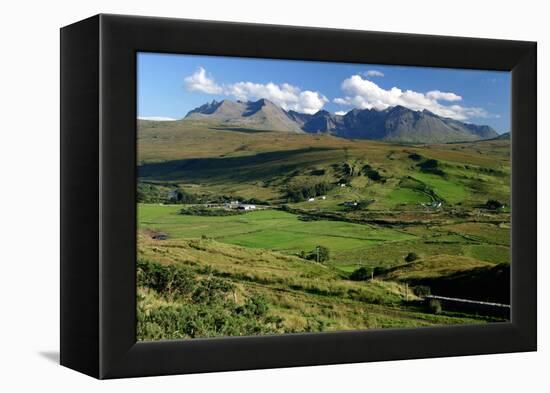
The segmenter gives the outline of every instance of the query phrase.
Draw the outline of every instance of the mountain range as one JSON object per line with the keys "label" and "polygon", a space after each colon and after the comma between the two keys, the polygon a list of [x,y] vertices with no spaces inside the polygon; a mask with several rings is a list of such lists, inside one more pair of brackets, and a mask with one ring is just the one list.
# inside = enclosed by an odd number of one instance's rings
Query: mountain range
{"label": "mountain range", "polygon": [[493,139],[500,135],[488,125],[477,125],[439,116],[427,110],[415,111],[402,106],[394,106],[383,110],[369,109],[354,109],[343,115],[338,115],[322,110],[314,114],[308,114],[285,110],[267,99],[261,99],[257,101],[236,101],[226,100],[207,103],[190,111],[183,120],[210,120],[229,128],[237,128],[298,133],[327,133],[335,136],[352,139],[367,139],[397,142],[420,143],[441,143]]}

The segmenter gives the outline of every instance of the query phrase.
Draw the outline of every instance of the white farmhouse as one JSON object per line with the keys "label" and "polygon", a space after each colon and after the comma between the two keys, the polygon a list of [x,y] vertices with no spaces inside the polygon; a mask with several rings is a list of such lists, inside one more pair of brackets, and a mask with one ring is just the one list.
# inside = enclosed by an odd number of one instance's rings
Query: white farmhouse
{"label": "white farmhouse", "polygon": [[240,204],[238,207],[239,210],[254,210],[256,209],[256,205],[250,204]]}

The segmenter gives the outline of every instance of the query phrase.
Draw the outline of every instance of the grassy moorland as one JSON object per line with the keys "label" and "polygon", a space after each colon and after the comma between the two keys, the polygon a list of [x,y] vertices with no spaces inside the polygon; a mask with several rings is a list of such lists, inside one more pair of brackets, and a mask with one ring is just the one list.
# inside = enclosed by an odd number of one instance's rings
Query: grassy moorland
{"label": "grassy moorland", "polygon": [[[508,140],[430,145],[404,145],[336,138],[328,135],[220,129],[217,125],[201,122],[144,122],[139,123],[138,142],[139,179],[138,288],[138,339],[154,339],[280,333],[489,322],[494,318],[425,308],[419,298],[428,291],[435,294],[506,303],[509,296],[509,233],[510,152]],[[257,205],[256,211],[226,212],[221,206],[232,199]],[[329,251],[319,261],[318,246]]]}

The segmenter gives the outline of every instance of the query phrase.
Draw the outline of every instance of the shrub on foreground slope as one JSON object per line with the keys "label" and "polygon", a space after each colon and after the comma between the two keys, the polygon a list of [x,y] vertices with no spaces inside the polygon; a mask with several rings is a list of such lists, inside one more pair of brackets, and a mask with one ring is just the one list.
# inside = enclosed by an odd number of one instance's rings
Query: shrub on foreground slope
{"label": "shrub on foreground slope", "polygon": [[269,308],[266,302],[261,296],[245,299],[244,304],[237,304],[234,299],[234,285],[229,281],[213,276],[201,277],[185,266],[167,265],[146,261],[137,261],[137,279],[141,294],[138,298],[137,326],[138,330],[137,335],[140,340],[173,339],[200,337],[248,335],[273,333],[278,332],[282,319],[268,315]]}

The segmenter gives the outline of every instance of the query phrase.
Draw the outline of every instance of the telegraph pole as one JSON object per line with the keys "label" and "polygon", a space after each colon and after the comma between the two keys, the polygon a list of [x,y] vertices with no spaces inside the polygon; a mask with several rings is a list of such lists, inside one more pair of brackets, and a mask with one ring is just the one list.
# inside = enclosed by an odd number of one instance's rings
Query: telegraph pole
{"label": "telegraph pole", "polygon": [[317,258],[317,263],[319,263],[319,250],[320,246],[318,246],[320,245],[316,246]]}

